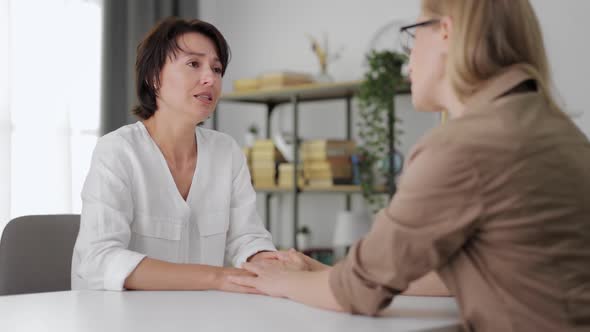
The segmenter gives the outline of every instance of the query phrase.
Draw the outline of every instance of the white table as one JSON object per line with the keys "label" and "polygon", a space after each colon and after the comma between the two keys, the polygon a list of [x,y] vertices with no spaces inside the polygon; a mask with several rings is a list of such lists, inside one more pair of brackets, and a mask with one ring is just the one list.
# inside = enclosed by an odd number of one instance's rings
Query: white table
{"label": "white table", "polygon": [[243,332],[276,331],[282,332],[343,331],[363,332],[378,331],[429,331],[434,332],[459,331],[460,323],[458,309],[454,300],[450,298],[409,297],[401,296],[396,298],[392,306],[383,311],[382,317],[374,318],[331,312],[302,305],[288,300],[259,296],[209,291],[203,292],[117,292],[95,291],[70,291],[62,292],[7,296],[0,296],[0,331],[4,331],[109,332],[120,331],[137,332],[166,331],[174,332],[193,331],[239,331]]}

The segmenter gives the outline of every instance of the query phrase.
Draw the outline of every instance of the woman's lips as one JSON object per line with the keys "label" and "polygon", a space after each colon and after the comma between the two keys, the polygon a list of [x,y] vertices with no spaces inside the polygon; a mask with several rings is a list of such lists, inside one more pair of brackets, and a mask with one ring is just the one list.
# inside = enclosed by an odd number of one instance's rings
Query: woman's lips
{"label": "woman's lips", "polygon": [[195,98],[199,101],[208,105],[212,103],[213,101],[212,95],[210,94],[204,93],[202,94],[194,95]]}

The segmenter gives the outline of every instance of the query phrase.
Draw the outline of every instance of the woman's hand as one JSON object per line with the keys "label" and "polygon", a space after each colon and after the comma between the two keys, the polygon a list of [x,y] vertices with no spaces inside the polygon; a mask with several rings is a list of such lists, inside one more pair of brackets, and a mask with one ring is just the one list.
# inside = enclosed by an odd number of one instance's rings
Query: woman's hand
{"label": "woman's hand", "polygon": [[219,268],[215,276],[215,289],[222,291],[235,292],[240,293],[259,294],[263,294],[255,288],[251,287],[245,286],[231,282],[231,278],[236,277],[250,277],[254,278],[256,275],[244,269],[234,268]]}
{"label": "woman's hand", "polygon": [[309,272],[310,271],[322,271],[330,268],[330,266],[324,264],[304,254],[293,249],[289,249],[288,254],[295,259],[294,256],[302,260],[307,264]]}
{"label": "woman's hand", "polygon": [[287,251],[265,252],[260,252],[248,258],[247,262],[256,263],[265,260],[274,260],[278,264],[286,269],[298,271],[319,271],[328,268],[329,266],[323,264],[318,261],[313,259],[294,249],[290,249]]}
{"label": "woman's hand", "polygon": [[267,260],[256,263],[246,263],[242,266],[256,276],[233,276],[229,277],[230,281],[241,287],[254,288],[261,292],[270,296],[288,298],[295,301],[309,305],[330,310],[341,311],[345,311],[337,301],[331,290],[329,283],[329,276],[332,270],[328,267],[316,272],[298,270],[287,267],[279,261]]}
{"label": "woman's hand", "polygon": [[303,254],[304,253],[299,252],[294,249],[290,249],[287,251],[277,252],[277,259],[287,268],[291,270],[300,271],[320,271],[329,268],[328,266]]}
{"label": "woman's hand", "polygon": [[251,274],[249,275],[239,275],[231,276],[227,279],[234,283],[238,286],[257,290],[262,293],[272,296],[279,297],[287,297],[288,289],[289,285],[300,276],[306,272],[315,271],[313,272],[328,270],[329,266],[323,264],[293,249],[287,251],[269,252],[264,257],[256,257],[261,254],[254,255],[250,261],[241,266]]}
{"label": "woman's hand", "polygon": [[248,271],[251,275],[233,275],[228,277],[228,280],[236,285],[236,287],[242,287],[248,289],[255,289],[262,293],[276,297],[287,297],[287,288],[291,280],[296,279],[297,273],[302,273],[298,266],[291,263],[284,263],[280,260],[264,260],[254,263],[244,263],[243,268]]}

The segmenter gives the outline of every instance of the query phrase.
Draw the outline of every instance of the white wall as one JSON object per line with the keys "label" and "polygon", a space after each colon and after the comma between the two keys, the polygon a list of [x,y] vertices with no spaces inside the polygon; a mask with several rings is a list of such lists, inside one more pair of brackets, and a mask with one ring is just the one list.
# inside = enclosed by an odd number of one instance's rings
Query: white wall
{"label": "white wall", "polygon": [[[260,73],[277,70],[294,70],[315,73],[318,67],[305,35],[309,33],[317,37],[327,34],[332,48],[344,47],[341,58],[328,68],[336,80],[361,79],[364,71],[363,60],[369,41],[378,29],[394,19],[413,20],[419,13],[419,1],[389,0],[346,1],[340,0],[249,0],[245,1],[225,0],[200,0],[200,18],[215,24],[225,35],[232,49],[233,56],[224,81],[224,91],[231,91],[233,79],[256,76]],[[590,45],[586,42],[590,24],[583,16],[590,12],[590,1],[584,0],[557,1],[553,0],[532,0],[542,25],[555,75],[556,85],[569,111],[579,115],[575,121],[590,135],[590,100],[582,97],[589,90],[587,80],[590,76]],[[336,195],[306,194],[300,196],[300,223],[309,225],[312,230],[314,245],[330,245],[332,231],[337,212],[344,209],[344,197]],[[302,138],[343,137],[345,133],[343,102],[324,102],[304,105],[301,110],[300,129]],[[263,107],[239,104],[224,104],[219,106],[220,130],[232,134],[241,144],[247,127],[252,123],[264,123]],[[402,152],[406,153],[412,144],[426,131],[438,123],[438,116],[431,114],[420,114],[413,111],[408,97],[399,97],[398,102],[398,113],[403,123]],[[283,195],[273,200],[273,235],[279,244],[287,246],[291,245],[290,223],[291,219],[291,195]],[[272,132],[291,129],[289,106],[284,106],[273,116]],[[362,204],[361,197],[356,197],[353,206],[359,208]],[[259,195],[259,212],[263,213],[263,196]]]}
{"label": "white wall", "polygon": [[590,37],[590,23],[586,17],[590,11],[590,0],[570,0],[566,1],[544,0],[533,0],[532,3],[535,9],[543,30],[547,50],[554,78],[554,82],[565,109],[589,138],[590,136]]}

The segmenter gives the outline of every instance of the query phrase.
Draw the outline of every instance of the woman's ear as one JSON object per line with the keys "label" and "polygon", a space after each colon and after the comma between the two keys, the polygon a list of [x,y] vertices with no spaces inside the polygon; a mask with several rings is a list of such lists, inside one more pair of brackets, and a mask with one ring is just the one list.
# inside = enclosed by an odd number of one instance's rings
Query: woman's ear
{"label": "woman's ear", "polygon": [[[151,86],[153,90],[155,95],[157,96],[159,91],[159,80],[155,79],[157,78],[155,76],[151,83]],[[150,83],[146,78],[146,84],[150,85]]]}
{"label": "woman's ear", "polygon": [[445,16],[440,19],[440,27],[439,31],[440,35],[440,40],[442,44],[444,53],[448,53],[450,45],[451,34],[453,33],[452,29],[453,27],[452,23],[452,19],[448,16]]}

